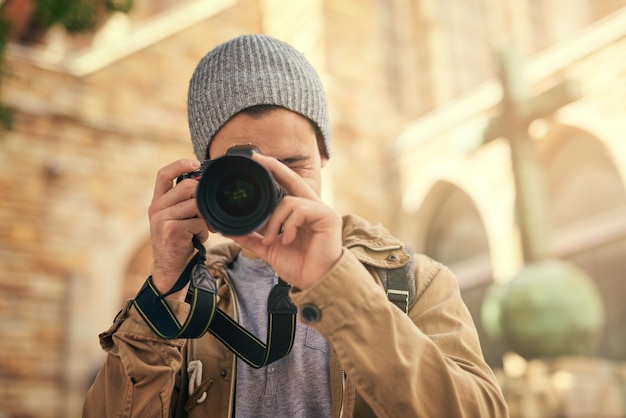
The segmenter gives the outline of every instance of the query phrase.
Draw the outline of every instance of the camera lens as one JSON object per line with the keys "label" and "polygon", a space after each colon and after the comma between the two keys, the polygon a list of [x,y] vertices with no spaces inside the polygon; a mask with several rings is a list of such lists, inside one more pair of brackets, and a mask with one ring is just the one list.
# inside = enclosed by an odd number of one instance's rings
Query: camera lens
{"label": "camera lens", "polygon": [[209,162],[198,185],[197,196],[197,201],[199,209],[208,224],[217,231],[230,236],[244,235],[261,227],[267,220],[282,197],[283,192],[266,169],[248,157],[239,155],[228,155]]}
{"label": "camera lens", "polygon": [[221,178],[216,188],[217,192],[216,200],[219,207],[222,211],[236,217],[243,217],[251,215],[258,206],[259,202],[259,183],[247,173],[236,174],[235,172]]}

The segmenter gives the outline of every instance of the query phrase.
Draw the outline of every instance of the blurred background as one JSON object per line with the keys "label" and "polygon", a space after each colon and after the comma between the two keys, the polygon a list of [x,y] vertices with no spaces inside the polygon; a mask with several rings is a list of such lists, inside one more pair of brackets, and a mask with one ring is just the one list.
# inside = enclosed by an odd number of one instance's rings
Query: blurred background
{"label": "blurred background", "polygon": [[626,243],[626,0],[5,0],[0,3],[0,366],[0,417],[79,417],[84,394],[103,360],[97,334],[107,329],[125,299],[132,297],[150,272],[151,258],[147,210],[157,169],[174,160],[193,156],[186,121],[186,87],[197,62],[212,46],[243,33],[266,33],[296,45],[318,69],[329,94],[334,152],[324,174],[324,199],[342,212],[353,212],[388,227],[409,246],[447,264],[458,277],[463,297],[475,319],[486,359],[498,375],[513,417],[626,417],[625,247]]}

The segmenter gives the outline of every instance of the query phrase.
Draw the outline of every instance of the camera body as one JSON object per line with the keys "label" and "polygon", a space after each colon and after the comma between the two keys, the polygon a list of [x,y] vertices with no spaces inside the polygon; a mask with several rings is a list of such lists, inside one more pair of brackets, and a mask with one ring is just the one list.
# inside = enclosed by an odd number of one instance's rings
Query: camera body
{"label": "camera body", "polygon": [[256,230],[263,226],[269,218],[278,204],[285,195],[284,191],[274,179],[270,172],[252,159],[253,152],[260,152],[256,147],[249,145],[239,145],[229,148],[224,156],[213,160],[209,159],[203,161],[199,170],[189,173],[185,173],[178,177],[177,183],[185,179],[201,177],[198,183],[196,197],[198,208],[208,225],[215,230],[225,235],[235,236],[244,235]]}

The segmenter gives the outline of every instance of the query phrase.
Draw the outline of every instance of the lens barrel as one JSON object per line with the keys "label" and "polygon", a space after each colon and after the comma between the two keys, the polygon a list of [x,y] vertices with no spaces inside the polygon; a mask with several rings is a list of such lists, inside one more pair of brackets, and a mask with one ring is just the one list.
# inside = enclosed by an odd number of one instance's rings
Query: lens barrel
{"label": "lens barrel", "polygon": [[256,230],[264,225],[284,195],[284,191],[275,181],[269,171],[246,155],[237,154],[231,155],[227,154],[223,157],[213,160],[207,161],[201,178],[199,182],[196,197],[199,210],[208,224],[217,231],[225,235],[235,236],[247,234]]}

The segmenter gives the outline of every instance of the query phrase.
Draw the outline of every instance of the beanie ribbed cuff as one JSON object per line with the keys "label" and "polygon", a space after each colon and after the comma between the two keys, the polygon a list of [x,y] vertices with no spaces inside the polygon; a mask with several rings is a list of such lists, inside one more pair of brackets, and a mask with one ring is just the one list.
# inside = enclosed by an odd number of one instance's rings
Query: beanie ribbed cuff
{"label": "beanie ribbed cuff", "polygon": [[327,153],[330,154],[330,132],[328,106],[325,93],[320,79],[312,66],[301,53],[288,44],[265,35],[244,35],[219,45],[207,54],[198,64],[190,82],[188,98],[188,109],[189,125],[194,152],[198,159],[205,158],[210,142],[219,129],[233,116],[246,108],[257,105],[278,105],[305,116],[317,124],[324,138]]}

